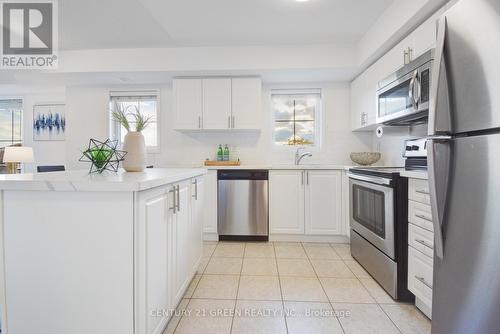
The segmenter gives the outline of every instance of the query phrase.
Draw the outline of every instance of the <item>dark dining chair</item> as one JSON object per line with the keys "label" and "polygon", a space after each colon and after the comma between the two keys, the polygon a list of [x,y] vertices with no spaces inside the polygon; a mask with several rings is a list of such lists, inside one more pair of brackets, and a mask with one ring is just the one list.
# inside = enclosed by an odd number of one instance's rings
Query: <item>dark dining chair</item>
{"label": "dark dining chair", "polygon": [[65,171],[65,169],[64,165],[48,165],[46,166],[37,166],[37,172],[41,173],[44,172],[64,171]]}

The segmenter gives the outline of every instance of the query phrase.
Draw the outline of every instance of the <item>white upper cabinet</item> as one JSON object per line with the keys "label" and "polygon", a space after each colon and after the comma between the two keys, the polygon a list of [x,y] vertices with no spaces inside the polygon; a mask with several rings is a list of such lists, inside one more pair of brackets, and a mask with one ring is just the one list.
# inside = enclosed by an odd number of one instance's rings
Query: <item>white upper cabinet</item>
{"label": "white upper cabinet", "polygon": [[231,128],[231,79],[223,78],[216,78],[212,79],[202,79],[203,99],[203,129],[209,129],[214,130],[227,129]]}
{"label": "white upper cabinet", "polygon": [[259,130],[262,126],[262,102],[261,98],[262,90],[260,78],[212,78],[196,79],[174,79],[174,107],[175,121],[174,128],[178,130],[218,130],[239,129],[243,130],[252,129]]}
{"label": "white upper cabinet", "polygon": [[341,189],[342,175],[341,171],[325,170],[307,170],[305,176],[306,180],[305,209],[305,230],[306,234],[317,235],[338,235],[342,234],[341,213]]}
{"label": "white upper cabinet", "polygon": [[261,100],[262,90],[261,78],[232,78],[232,128],[237,129],[260,129],[262,126],[262,104]]}
{"label": "white upper cabinet", "polygon": [[174,120],[175,128],[179,130],[185,130],[202,129],[202,113],[203,109],[202,102],[202,79],[175,79],[173,82]]}
{"label": "white upper cabinet", "polygon": [[[443,11],[439,11],[426,21],[390,50],[376,62],[351,82],[351,127],[353,131],[370,131],[376,129],[377,101],[377,96],[378,82],[384,79],[405,65],[405,59],[407,62],[415,59],[430,49],[435,47],[436,39],[436,21]],[[408,56],[405,57],[405,52],[409,52]]]}
{"label": "white upper cabinet", "polygon": [[365,131],[374,129],[376,125],[377,95],[376,97],[377,83],[377,77],[371,68],[364,72],[353,81],[351,83],[351,126],[353,131]]}

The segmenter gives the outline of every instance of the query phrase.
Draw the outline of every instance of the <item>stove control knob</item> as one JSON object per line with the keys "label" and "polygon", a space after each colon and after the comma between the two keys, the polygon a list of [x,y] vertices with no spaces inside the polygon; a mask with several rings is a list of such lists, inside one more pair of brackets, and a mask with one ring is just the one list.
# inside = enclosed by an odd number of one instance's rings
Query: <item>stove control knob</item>
{"label": "stove control knob", "polygon": [[406,146],[406,151],[412,151],[412,146]]}
{"label": "stove control knob", "polygon": [[412,150],[417,151],[419,150],[419,146],[415,145],[412,145]]}

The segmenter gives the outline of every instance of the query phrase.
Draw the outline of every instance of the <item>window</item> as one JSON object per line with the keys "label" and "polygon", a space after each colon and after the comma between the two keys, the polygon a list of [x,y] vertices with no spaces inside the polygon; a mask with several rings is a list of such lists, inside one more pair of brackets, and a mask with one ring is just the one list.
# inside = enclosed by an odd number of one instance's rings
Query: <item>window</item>
{"label": "window", "polygon": [[[110,114],[118,104],[121,105],[126,113],[134,113],[137,109],[144,117],[151,117],[149,125],[142,131],[147,148],[152,149],[158,148],[158,91],[143,91],[139,92],[110,92]],[[112,139],[118,139],[120,144],[122,143],[127,132],[125,128],[111,118],[110,125],[110,133]],[[131,114],[128,118],[132,132],[135,130],[136,123],[134,118]]]}
{"label": "window", "polygon": [[3,147],[15,144],[19,144],[22,143],[22,99],[0,99],[0,147]]}
{"label": "window", "polygon": [[319,113],[321,102],[321,94],[319,90],[305,90],[301,91],[281,90],[276,90],[271,93],[272,107],[274,118],[274,141],[276,145],[283,146],[318,146],[319,142]]}

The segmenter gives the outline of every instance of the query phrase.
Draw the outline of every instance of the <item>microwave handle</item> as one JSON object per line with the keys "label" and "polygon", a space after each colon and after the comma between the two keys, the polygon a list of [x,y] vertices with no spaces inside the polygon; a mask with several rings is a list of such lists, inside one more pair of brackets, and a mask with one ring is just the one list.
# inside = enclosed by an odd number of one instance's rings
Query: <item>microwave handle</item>
{"label": "microwave handle", "polygon": [[409,97],[411,101],[414,108],[416,109],[417,105],[416,104],[416,95],[414,94],[415,86],[416,83],[418,79],[417,80],[418,74],[418,70],[414,71],[414,72],[410,81],[409,88]]}
{"label": "microwave handle", "polygon": [[415,79],[414,90],[416,91],[415,96],[415,101],[416,105],[420,104],[421,100],[421,88],[420,73],[417,73],[417,75]]}

